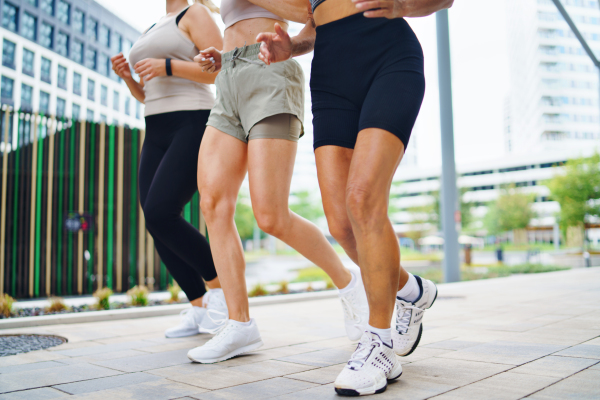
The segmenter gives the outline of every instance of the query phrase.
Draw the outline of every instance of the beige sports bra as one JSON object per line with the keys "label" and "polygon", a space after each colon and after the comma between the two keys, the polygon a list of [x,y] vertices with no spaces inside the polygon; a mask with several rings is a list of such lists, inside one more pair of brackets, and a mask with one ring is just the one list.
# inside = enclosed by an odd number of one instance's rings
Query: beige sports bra
{"label": "beige sports bra", "polygon": [[259,6],[253,4],[246,0],[222,0],[220,8],[221,17],[226,27],[226,29],[238,22],[243,20],[255,18],[268,18],[278,20],[283,22],[287,22],[286,20]]}

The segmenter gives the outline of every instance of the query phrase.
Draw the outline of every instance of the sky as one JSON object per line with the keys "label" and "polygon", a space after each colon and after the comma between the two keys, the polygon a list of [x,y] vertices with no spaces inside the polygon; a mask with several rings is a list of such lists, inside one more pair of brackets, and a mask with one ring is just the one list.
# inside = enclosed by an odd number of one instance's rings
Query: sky
{"label": "sky", "polygon": [[[474,162],[499,158],[504,154],[503,130],[504,102],[508,92],[508,59],[505,8],[504,3],[487,0],[456,0],[450,12],[450,26],[455,143],[456,160],[458,164],[468,164]],[[418,167],[437,167],[441,165],[436,29],[435,15],[422,18],[407,19],[422,44],[425,57],[425,72],[427,87],[423,105],[406,155],[417,156]],[[142,32],[165,14],[165,0],[95,0]],[[299,153],[299,157],[309,157],[312,139],[309,128],[307,136],[301,140],[307,141]],[[310,74],[310,55],[301,61],[307,80]],[[310,114],[305,119],[305,124],[310,125]],[[214,0],[218,6],[221,0]],[[223,27],[218,17],[218,24]]]}

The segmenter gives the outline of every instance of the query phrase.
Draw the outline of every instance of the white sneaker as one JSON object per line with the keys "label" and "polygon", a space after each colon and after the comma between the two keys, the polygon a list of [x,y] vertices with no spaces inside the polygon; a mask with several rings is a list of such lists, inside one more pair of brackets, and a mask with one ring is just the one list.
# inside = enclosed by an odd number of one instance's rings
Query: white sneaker
{"label": "white sneaker", "polygon": [[202,307],[192,306],[192,307],[181,311],[181,322],[177,326],[170,328],[165,331],[165,338],[176,338],[190,336],[199,334],[198,326],[202,321],[206,315],[207,309]]}
{"label": "white sneaker", "polygon": [[353,341],[360,339],[366,328],[369,318],[369,309],[365,289],[362,280],[360,271],[351,271],[355,281],[352,288],[347,291],[343,288],[339,295],[342,304],[344,315],[346,332],[349,339]]}
{"label": "white sneaker", "polygon": [[203,298],[203,305],[208,309],[207,317],[202,320],[197,327],[200,333],[207,333],[214,334],[224,327],[229,318],[228,314],[228,310],[223,291],[220,289],[210,289]]}
{"label": "white sneaker", "polygon": [[424,279],[415,275],[415,277],[421,290],[421,295],[415,302],[409,302],[397,297],[396,301],[395,320],[392,321],[392,340],[395,352],[400,356],[408,356],[415,350],[419,343],[423,329],[422,323],[424,311],[432,306],[437,297],[437,287],[432,281]]}
{"label": "white sneaker", "polygon": [[382,342],[378,335],[369,331],[365,331],[355,351],[352,355],[349,361],[337,378],[334,384],[336,393],[340,395],[351,396],[367,395],[385,392],[387,386],[387,380],[397,379],[402,373],[402,367],[395,354],[393,348]]}
{"label": "white sneaker", "polygon": [[190,350],[187,355],[190,360],[200,363],[214,363],[226,360],[241,354],[253,351],[263,346],[263,343],[255,320],[251,319],[249,325],[244,325],[236,321],[228,320],[224,328],[210,340],[202,346]]}

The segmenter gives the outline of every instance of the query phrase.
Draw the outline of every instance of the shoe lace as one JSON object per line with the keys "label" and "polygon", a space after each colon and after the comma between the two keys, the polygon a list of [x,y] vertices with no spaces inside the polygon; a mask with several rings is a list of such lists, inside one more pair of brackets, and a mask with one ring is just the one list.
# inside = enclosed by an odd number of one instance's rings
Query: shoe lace
{"label": "shoe lace", "polygon": [[342,297],[341,296],[341,300],[345,317],[345,318],[353,321],[357,321],[361,318],[359,314],[356,310],[353,303],[353,297],[350,293],[349,295]]}
{"label": "shoe lace", "polygon": [[351,356],[348,362],[348,366],[352,369],[357,369],[365,365],[368,358],[374,348],[381,345],[381,343],[375,335],[367,334],[366,332],[363,336],[357,346],[356,350]]}
{"label": "shoe lace", "polygon": [[223,339],[231,329],[232,325],[228,323],[225,322],[223,325],[213,331],[217,334],[207,342],[206,345],[213,345],[218,343],[222,341]]}
{"label": "shoe lace", "polygon": [[210,334],[217,334],[221,332],[226,326],[228,326],[227,322],[229,318],[228,314],[214,309],[207,309],[207,313],[206,315],[217,327],[213,329],[204,329]]}
{"label": "shoe lace", "polygon": [[407,334],[409,327],[411,317],[413,310],[425,311],[415,306],[407,305],[401,302],[398,303],[399,310],[397,314],[396,321],[396,331],[400,334]]}

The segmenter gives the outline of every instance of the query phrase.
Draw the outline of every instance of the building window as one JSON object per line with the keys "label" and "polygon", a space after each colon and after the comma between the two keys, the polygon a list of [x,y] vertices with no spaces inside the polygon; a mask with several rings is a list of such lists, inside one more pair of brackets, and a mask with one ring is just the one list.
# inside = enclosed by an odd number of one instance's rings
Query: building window
{"label": "building window", "polygon": [[97,65],[96,63],[97,51],[89,48],[87,48],[85,52],[85,66],[93,70],[96,70]]}
{"label": "building window", "polygon": [[34,52],[24,48],[23,51],[23,61],[22,72],[25,74],[33,77],[34,75]]}
{"label": "building window", "polygon": [[69,41],[69,37],[66,33],[62,32],[58,32],[57,37],[57,44],[56,49],[57,53],[65,57],[68,57]]}
{"label": "building window", "polygon": [[27,3],[35,7],[39,6],[38,5],[38,0],[26,0]]}
{"label": "building window", "polygon": [[21,110],[26,111],[32,111],[33,95],[33,89],[30,85],[22,84],[21,89]]}
{"label": "building window", "polygon": [[56,116],[60,118],[62,118],[65,116],[66,110],[66,103],[65,99],[59,98],[57,98],[56,111]]}
{"label": "building window", "polygon": [[88,18],[86,25],[87,38],[97,41],[98,39],[98,21],[92,18]]}
{"label": "building window", "polygon": [[101,88],[101,104],[104,106],[108,106],[108,88],[104,85],[102,85]]}
{"label": "building window", "polygon": [[130,114],[130,99],[131,98],[127,97],[125,99],[125,111],[124,109],[125,114],[129,116]]}
{"label": "building window", "polygon": [[123,47],[123,53],[127,59],[129,57],[129,53],[133,45],[133,43],[132,42],[128,40],[124,40]]}
{"label": "building window", "polygon": [[91,79],[88,79],[87,96],[88,100],[95,101],[95,81]]}
{"label": "building window", "polygon": [[141,107],[139,102],[137,100],[135,103],[135,115],[136,119],[140,119],[141,117]]}
{"label": "building window", "polygon": [[120,111],[119,98],[119,92],[115,91],[114,90],[113,97],[113,109],[116,111]]}
{"label": "building window", "polygon": [[79,120],[80,114],[80,106],[74,103],[72,105],[72,119],[75,120]]}
{"label": "building window", "polygon": [[107,123],[107,116],[105,114],[101,114],[100,117],[100,121],[106,123]]}
{"label": "building window", "polygon": [[67,88],[67,68],[61,65],[58,65],[57,80],[57,86],[62,89],[66,90]]}
{"label": "building window", "polygon": [[60,21],[65,24],[69,25],[70,23],[70,4],[63,0],[58,0],[58,11],[57,16]]}
{"label": "building window", "polygon": [[4,39],[3,44],[2,65],[10,68],[15,69],[15,59],[16,45],[12,42]]}
{"label": "building window", "polygon": [[73,77],[73,92],[74,94],[81,95],[82,91],[82,76],[78,73],[74,72]]}
{"label": "building window", "polygon": [[53,39],[54,27],[46,22],[42,22],[41,27],[41,36],[40,41],[43,46],[47,48],[51,49],[53,45]]}
{"label": "building window", "polygon": [[2,75],[1,82],[0,96],[2,100],[2,103],[7,103],[12,104],[13,102],[13,95],[14,83],[13,79],[3,76]]}
{"label": "building window", "polygon": [[41,62],[41,70],[40,79],[45,82],[51,84],[51,60],[50,60],[46,58],[42,57]]}
{"label": "building window", "polygon": [[47,115],[49,114],[49,109],[50,97],[49,93],[43,92],[45,91],[40,91],[39,108],[39,112],[44,114]]}
{"label": "building window", "polygon": [[110,59],[107,55],[103,54],[99,54],[98,72],[101,74],[108,77],[109,75],[110,68],[109,63],[110,65]]}
{"label": "building window", "polygon": [[85,33],[84,28],[84,15],[83,11],[76,9],[75,9],[73,13],[73,26],[76,31],[81,33]]}
{"label": "building window", "polygon": [[54,0],[41,0],[41,3],[40,8],[49,15],[54,15]]}
{"label": "building window", "polygon": [[21,28],[21,34],[26,38],[32,41],[36,41],[37,25],[37,18],[26,12],[23,13]]}
{"label": "building window", "polygon": [[105,25],[101,25],[99,33],[99,39],[101,44],[108,48],[110,48],[110,28]]}
{"label": "building window", "polygon": [[18,8],[15,6],[5,1],[2,8],[2,27],[17,33],[17,22]]}
{"label": "building window", "polygon": [[122,52],[122,39],[121,35],[117,33],[113,33],[112,38],[112,49],[115,54]]}
{"label": "building window", "polygon": [[94,111],[90,109],[87,109],[86,121],[87,120],[89,122],[93,122],[94,120]]}
{"label": "building window", "polygon": [[83,43],[78,40],[73,40],[72,43],[71,55],[73,60],[79,63],[83,63]]}

